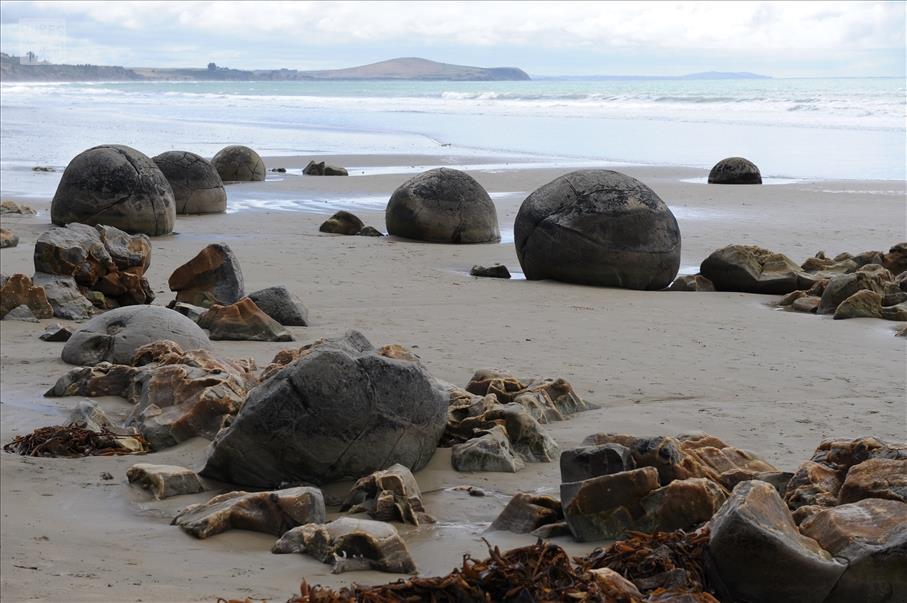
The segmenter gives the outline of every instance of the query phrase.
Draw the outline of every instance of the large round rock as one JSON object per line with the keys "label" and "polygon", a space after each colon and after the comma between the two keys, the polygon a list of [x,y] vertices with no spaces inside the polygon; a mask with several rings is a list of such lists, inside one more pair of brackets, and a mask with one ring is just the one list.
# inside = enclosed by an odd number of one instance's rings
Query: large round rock
{"label": "large round rock", "polygon": [[711,170],[708,177],[708,182],[712,184],[762,184],[762,179],[761,174],[757,166],[747,159],[740,157],[729,157],[718,162]]}
{"label": "large round rock", "polygon": [[233,145],[224,148],[213,157],[211,162],[217,171],[223,182],[252,181],[264,181],[266,177],[266,167],[260,156],[251,148],[240,145]]}
{"label": "large round rock", "polygon": [[186,151],[170,151],[154,156],[153,160],[169,182],[173,191],[177,214],[194,214],[221,213],[225,211],[227,198],[222,179],[212,164],[200,156]]}
{"label": "large round rock", "polygon": [[63,348],[62,359],[67,363],[84,366],[94,365],[104,361],[119,364],[129,364],[136,350],[143,345],[160,340],[172,340],[185,350],[210,349],[211,344],[205,332],[189,319],[176,311],[158,306],[140,305],[117,308],[92,318],[74,333]]}
{"label": "large round rock", "polygon": [[166,178],[152,160],[137,150],[121,145],[102,145],[86,150],[75,157],[65,169],[51,205],[51,219],[54,224],[61,226],[74,222],[92,225],[103,224],[113,226],[129,233],[141,233],[154,236],[170,233],[173,229],[176,213],[173,192]]}
{"label": "large round rock", "polygon": [[392,195],[386,208],[386,223],[388,234],[418,240],[441,243],[484,243],[500,241],[500,234],[495,206],[485,189],[469,175],[459,170],[440,168],[427,171],[411,179],[399,187]]}
{"label": "large round rock", "polygon": [[655,290],[667,287],[676,275],[680,264],[681,236],[675,217],[663,201],[642,182],[621,173],[608,170],[579,170],[560,177],[536,190],[523,203],[515,220],[515,242],[517,255],[527,279],[552,279],[581,284]]}
{"label": "large round rock", "polygon": [[399,462],[414,471],[424,466],[434,453],[445,427],[449,396],[414,357],[399,353],[399,347],[377,350],[360,333],[353,331],[342,338],[318,342],[303,352],[301,357],[285,367],[250,392],[240,412],[230,426],[220,432],[211,446],[202,475],[244,487],[273,488],[285,483],[324,483],[359,478]]}

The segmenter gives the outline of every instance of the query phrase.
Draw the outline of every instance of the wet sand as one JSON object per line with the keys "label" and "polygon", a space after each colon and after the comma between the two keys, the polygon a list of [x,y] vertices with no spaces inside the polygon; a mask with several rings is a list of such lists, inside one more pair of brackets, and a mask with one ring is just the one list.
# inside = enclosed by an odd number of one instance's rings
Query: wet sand
{"label": "wet sand", "polygon": [[[871,435],[900,440],[907,438],[905,340],[893,336],[895,323],[870,319],[838,320],[781,311],[768,306],[776,297],[728,293],[643,292],[516,280],[475,279],[466,275],[472,265],[499,262],[520,270],[512,243],[465,246],[436,245],[382,238],[332,236],[318,233],[318,225],[336,208],[352,209],[367,223],[384,231],[383,200],[413,172],[442,163],[466,167],[494,195],[503,232],[509,229],[525,194],[568,170],[567,165],[526,165],[526,158],[359,156],[320,157],[353,168],[348,179],[294,175],[311,157],[268,157],[268,167],[286,167],[290,174],[269,174],[269,182],[229,185],[229,214],[177,218],[176,234],[153,239],[152,263],[147,275],[161,305],[174,297],[165,284],[172,271],[210,242],[226,241],[240,258],[248,291],[284,283],[308,305],[312,327],[289,327],[299,345],[359,328],[374,344],[398,343],[411,347],[434,376],[463,386],[476,369],[496,366],[525,376],[564,377],[600,408],[547,427],[563,449],[598,431],[661,434],[706,431],[757,453],[788,471],[807,458],[821,438]],[[303,579],[328,585],[395,581],[399,576],[362,571],[332,576],[328,567],[302,555],[272,555],[270,535],[233,531],[199,542],[168,523],[177,508],[209,498],[213,492],[158,502],[125,484],[125,470],[137,461],[199,467],[207,441],[197,440],[141,458],[34,459],[0,454],[2,524],[0,578],[3,601],[209,601],[218,596],[285,599]],[[883,249],[906,239],[903,181],[809,181],[758,187],[712,186],[686,180],[704,177],[703,169],[622,165],[618,169],[643,180],[675,210],[683,235],[682,272],[693,272],[710,252],[729,243],[758,244],[787,254],[798,263],[821,249],[830,254]],[[558,464],[530,464],[520,473],[457,473],[450,468],[449,451],[441,448],[428,467],[417,474],[428,511],[440,521],[433,526],[401,530],[423,575],[445,573],[460,563],[463,554],[484,555],[483,538],[506,547],[533,542],[532,537],[483,531],[517,490],[558,494]],[[40,426],[59,423],[81,398],[43,399],[42,395],[69,367],[58,358],[62,344],[39,341],[38,336],[53,319],[34,324],[4,320],[0,332],[0,441]],[[28,199],[38,216],[2,218],[20,237],[20,246],[0,252],[0,271],[31,274],[34,239],[49,226],[49,199]],[[213,347],[226,358],[252,357],[263,367],[285,343],[218,341]],[[473,497],[452,487],[469,484],[484,488],[489,496]],[[594,548],[558,539],[573,554]],[[122,399],[103,398],[105,408],[124,408]],[[337,484],[326,493],[341,496],[350,484]]]}

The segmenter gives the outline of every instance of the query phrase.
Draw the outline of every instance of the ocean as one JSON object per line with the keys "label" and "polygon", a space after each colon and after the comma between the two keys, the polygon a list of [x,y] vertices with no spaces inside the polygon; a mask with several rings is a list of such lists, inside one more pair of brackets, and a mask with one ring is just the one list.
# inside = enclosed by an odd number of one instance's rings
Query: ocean
{"label": "ocean", "polygon": [[61,170],[74,155],[91,146],[107,143],[128,144],[150,155],[179,148],[210,156],[226,144],[247,144],[264,155],[369,154],[394,153],[526,157],[528,161],[599,162],[709,167],[724,156],[741,155],[755,161],[766,177],[804,179],[856,179],[907,180],[907,98],[903,79],[641,80],[538,80],[522,82],[166,82],[94,83],[3,83],[0,87],[0,194],[50,197],[57,179],[31,178],[31,166],[48,164]]}

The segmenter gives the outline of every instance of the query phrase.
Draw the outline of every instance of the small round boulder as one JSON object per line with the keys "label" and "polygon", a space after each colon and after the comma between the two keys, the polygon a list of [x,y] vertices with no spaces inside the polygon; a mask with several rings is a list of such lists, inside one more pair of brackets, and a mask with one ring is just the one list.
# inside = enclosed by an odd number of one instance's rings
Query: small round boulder
{"label": "small round boulder", "polygon": [[223,182],[258,181],[264,181],[266,177],[266,167],[260,156],[251,148],[240,145],[233,145],[224,148],[213,157],[211,162],[217,171]]}
{"label": "small round boulder", "polygon": [[146,344],[161,340],[175,341],[183,350],[211,349],[210,340],[203,330],[191,320],[178,312],[159,306],[139,305],[123,307],[108,311],[91,319],[73,334],[64,347],[61,355],[64,362],[82,366],[91,366],[103,361],[119,364],[129,364],[137,349]]}
{"label": "small round boulder", "polygon": [[468,174],[454,169],[440,168],[427,171],[411,179],[399,187],[392,195],[386,208],[386,223],[388,234],[428,242],[464,244],[496,242],[500,241],[500,234],[495,206],[485,189]]}
{"label": "small round boulder", "polygon": [[170,151],[154,156],[153,160],[169,182],[173,191],[177,214],[201,214],[225,212],[227,198],[222,179],[212,164],[197,154],[185,151]]}
{"label": "small round boulder", "polygon": [[747,159],[740,157],[729,157],[718,162],[711,170],[708,177],[709,184],[762,184],[762,179],[761,174],[757,166]]}
{"label": "small round boulder", "polygon": [[515,221],[515,245],[518,258],[527,279],[535,280],[548,278],[572,283],[646,290],[660,290],[671,284],[680,266],[681,236],[675,217],[665,203],[648,187],[632,177],[611,170],[579,170],[560,177],[534,191],[522,204]]}
{"label": "small round boulder", "polygon": [[130,233],[141,233],[153,236],[168,234],[173,230],[176,215],[173,191],[165,176],[150,158],[135,149],[121,145],[102,145],[84,151],[71,160],[64,172],[52,201],[51,218],[53,223],[60,226],[75,222],[91,225],[105,224]]}

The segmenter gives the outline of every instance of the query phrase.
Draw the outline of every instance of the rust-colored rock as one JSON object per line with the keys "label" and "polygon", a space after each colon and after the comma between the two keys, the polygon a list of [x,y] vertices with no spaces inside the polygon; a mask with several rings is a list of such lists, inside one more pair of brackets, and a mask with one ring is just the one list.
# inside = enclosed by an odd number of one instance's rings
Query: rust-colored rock
{"label": "rust-colored rock", "polygon": [[48,301],[43,288],[34,285],[28,276],[16,273],[5,280],[0,288],[0,319],[4,318],[13,309],[23,305],[27,307],[36,318],[51,318],[54,310]]}
{"label": "rust-colored rock", "polygon": [[846,477],[840,489],[838,497],[840,503],[851,503],[867,498],[874,498],[894,500],[907,503],[907,459],[872,458],[851,467],[847,472]]}
{"label": "rust-colored rock", "polygon": [[690,478],[683,480],[676,480],[651,492],[640,501],[645,512],[644,517],[637,521],[635,529],[649,532],[662,531],[672,531],[678,529],[689,530],[711,519],[727,498],[723,486],[705,478]]}
{"label": "rust-colored rock", "polygon": [[874,291],[864,289],[856,292],[838,305],[834,312],[833,319],[861,318],[882,318],[882,296],[878,293]]}
{"label": "rust-colored rock", "polygon": [[477,371],[465,388],[467,392],[479,396],[494,395],[499,403],[504,404],[515,402],[526,407],[533,417],[543,423],[553,420],[562,420],[575,413],[593,407],[580,398],[565,379],[536,379],[522,380],[506,372],[486,369]]}
{"label": "rust-colored rock", "polygon": [[690,292],[715,292],[715,285],[707,278],[698,273],[694,275],[686,275],[678,276],[667,290],[673,291]]}
{"label": "rust-colored rock", "polygon": [[190,470],[183,467],[168,465],[157,465],[145,463],[139,463],[127,469],[127,478],[130,483],[136,483],[141,487],[151,491],[155,498],[159,500],[175,496],[202,492],[206,489],[204,484],[197,474]]}
{"label": "rust-colored rock", "polygon": [[220,243],[208,245],[193,258],[175,270],[168,281],[169,288],[177,293],[176,300],[198,306],[209,307],[215,304],[222,305],[230,305],[240,300],[244,294],[243,277],[236,256],[226,244]]}
{"label": "rust-colored rock", "polygon": [[521,492],[514,495],[488,529],[507,531],[518,533],[530,533],[545,525],[562,522],[564,517],[560,501],[552,497]]}
{"label": "rust-colored rock", "polygon": [[341,507],[340,511],[353,513],[366,512],[371,518],[381,521],[398,521],[418,526],[422,523],[433,523],[434,519],[425,512],[417,482],[409,469],[401,464],[395,464],[385,470],[380,470],[358,480]]}
{"label": "rust-colored rock", "polygon": [[790,306],[792,310],[799,312],[815,314],[821,302],[821,298],[817,296],[805,296],[798,299],[794,300]]}
{"label": "rust-colored rock", "polygon": [[882,265],[893,274],[897,275],[907,270],[907,242],[902,242],[891,247],[887,253],[882,256]]}
{"label": "rust-colored rock", "polygon": [[4,228],[0,228],[0,248],[9,248],[16,247],[19,242],[19,237],[11,230]]}
{"label": "rust-colored rock", "polygon": [[625,531],[634,529],[637,520],[643,516],[644,512],[641,502],[646,495],[658,488],[658,473],[652,466],[594,478],[578,482],[561,483],[561,497],[564,514],[574,538],[580,542],[619,538]]}
{"label": "rust-colored rock", "polygon": [[213,340],[285,341],[292,341],[293,337],[282,325],[259,309],[251,299],[245,297],[238,302],[224,306],[215,304],[204,314],[199,317],[198,326],[209,330],[209,337]]}

